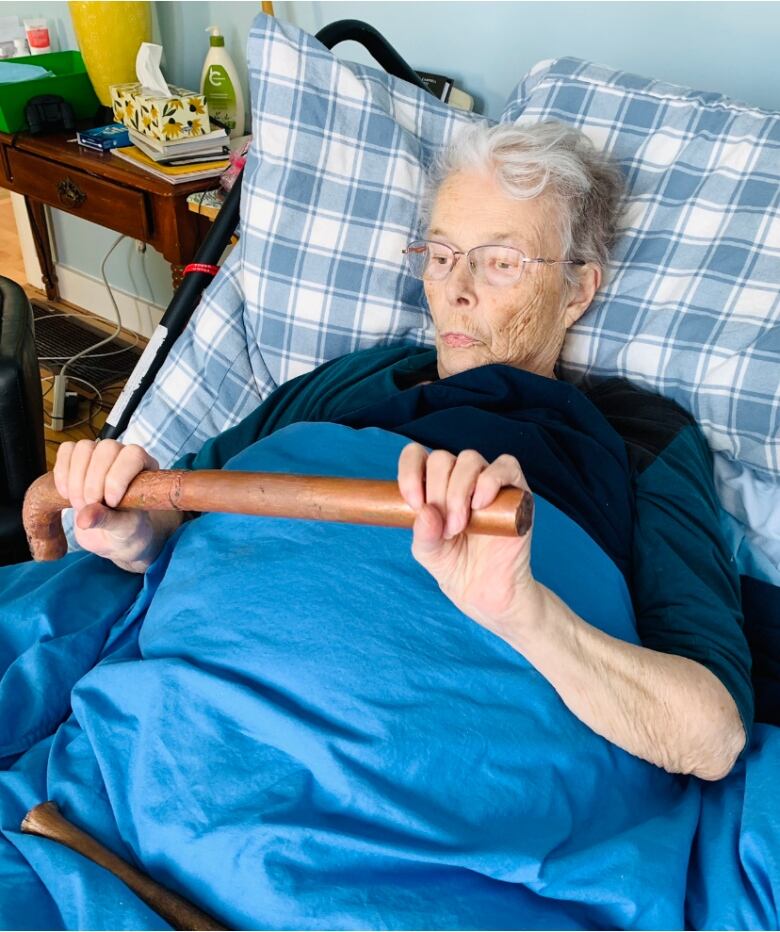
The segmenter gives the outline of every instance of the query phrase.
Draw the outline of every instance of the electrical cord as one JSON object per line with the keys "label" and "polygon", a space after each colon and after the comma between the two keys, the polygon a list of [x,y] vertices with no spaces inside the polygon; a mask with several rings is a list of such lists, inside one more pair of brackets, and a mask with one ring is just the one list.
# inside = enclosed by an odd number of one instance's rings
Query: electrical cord
{"label": "electrical cord", "polygon": [[[87,424],[93,432],[97,431],[92,422],[95,414],[106,406],[103,400],[103,394],[96,386],[84,379],[69,374],[68,379],[74,382],[78,382],[87,386],[87,388],[94,392],[95,397],[88,399],[90,407],[88,417],[72,424],[63,425],[63,429],[67,428],[69,430]],[[53,381],[58,377],[54,376],[46,376],[41,379],[42,383]],[[43,395],[44,399],[52,389],[49,387]],[[97,402],[97,410],[93,412],[92,407]],[[51,442],[60,443],[60,441],[48,441]]]}
{"label": "electrical cord", "polygon": [[61,368],[59,375],[64,376],[69,365],[78,359],[88,354],[93,350],[105,345],[113,340],[121,333],[122,327],[121,315],[119,310],[111,288],[106,277],[105,268],[107,261],[120,242],[125,239],[125,235],[120,235],[109,249],[101,263],[100,272],[116,316],[117,324],[115,332],[92,346],[85,349],[71,357]]}
{"label": "electrical cord", "polygon": [[[149,305],[153,306],[155,303],[155,297],[153,288],[150,280],[146,261],[147,253],[146,247],[140,252],[141,260],[141,269],[147,288],[149,300]],[[146,314],[150,333],[154,330],[155,326],[153,321],[150,307],[147,305]]]}
{"label": "electrical cord", "polygon": [[[121,315],[111,287],[107,279],[105,268],[107,261],[115,249],[126,237],[123,233],[113,243],[102,260],[100,270],[102,279],[115,313],[116,319],[116,328],[112,334],[89,347],[70,357],[61,356],[47,357],[40,357],[38,361],[57,361],[66,360],[58,375],[65,376],[67,368],[77,360],[83,357],[95,358],[115,355],[125,351],[128,347],[113,351],[97,354],[92,351],[113,341],[122,331]],[[59,314],[50,316],[79,316],[74,314]],[[136,341],[132,346],[138,346],[138,340],[136,335]]]}
{"label": "electrical cord", "polygon": [[105,267],[108,259],[125,236],[121,234],[115,241],[102,260],[100,269],[102,278],[107,291],[116,316],[116,329],[112,334],[96,343],[73,355],[63,363],[59,371],[54,377],[54,387],[51,411],[51,429],[61,432],[64,428],[64,414],[68,380],[67,371],[77,360],[90,354],[95,355],[93,351],[113,341],[119,334],[122,328],[121,315],[106,276]]}

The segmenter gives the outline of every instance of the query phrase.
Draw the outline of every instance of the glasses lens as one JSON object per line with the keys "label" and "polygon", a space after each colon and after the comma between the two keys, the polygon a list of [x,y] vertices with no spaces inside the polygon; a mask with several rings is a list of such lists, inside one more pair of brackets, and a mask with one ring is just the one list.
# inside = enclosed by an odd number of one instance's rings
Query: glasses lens
{"label": "glasses lens", "polygon": [[500,287],[517,283],[523,272],[523,253],[512,247],[491,245],[474,248],[469,255],[473,273],[492,286]]}
{"label": "glasses lens", "polygon": [[431,280],[441,280],[445,278],[451,269],[453,261],[453,253],[447,246],[433,242],[419,241],[409,245],[406,250],[406,257],[408,266],[412,274],[418,279]]}

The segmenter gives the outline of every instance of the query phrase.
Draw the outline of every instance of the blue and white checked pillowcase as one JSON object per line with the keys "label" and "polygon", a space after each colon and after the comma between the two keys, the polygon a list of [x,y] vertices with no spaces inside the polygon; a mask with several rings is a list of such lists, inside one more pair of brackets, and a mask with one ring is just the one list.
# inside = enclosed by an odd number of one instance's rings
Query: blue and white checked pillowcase
{"label": "blue and white checked pillowcase", "polygon": [[562,355],[562,373],[575,380],[586,373],[624,376],[675,399],[696,416],[714,450],[746,465],[765,478],[780,479],[780,115],[743,106],[717,94],[699,93],[568,58],[538,64],[519,86],[503,112],[502,121],[534,122],[552,118],[578,126],[600,147],[616,155],[627,176],[631,195],[624,227],[615,251],[609,280],[584,318],[571,330]]}
{"label": "blue and white checked pillowcase", "polygon": [[427,93],[376,69],[341,62],[311,36],[282,21],[260,15],[251,28],[248,51],[253,118],[253,142],[244,173],[239,243],[218,277],[207,290],[195,317],[180,339],[132,419],[122,440],[142,444],[165,466],[246,415],[280,383],[308,371],[327,360],[360,348],[403,340],[419,343],[432,342],[432,331],[419,282],[404,272],[402,249],[416,233],[424,169],[436,150],[450,141],[456,128],[477,118],[454,110]]}
{"label": "blue and white checked pillowcase", "polygon": [[244,303],[240,277],[241,257],[237,247],[229,254],[218,275],[204,291],[199,305],[185,330],[176,342],[152,385],[140,403],[121,439],[125,444],[136,443],[148,450],[165,469],[182,454],[199,449],[205,441],[240,420],[258,406],[263,389],[266,396],[275,386],[269,375],[252,369],[243,318]]}

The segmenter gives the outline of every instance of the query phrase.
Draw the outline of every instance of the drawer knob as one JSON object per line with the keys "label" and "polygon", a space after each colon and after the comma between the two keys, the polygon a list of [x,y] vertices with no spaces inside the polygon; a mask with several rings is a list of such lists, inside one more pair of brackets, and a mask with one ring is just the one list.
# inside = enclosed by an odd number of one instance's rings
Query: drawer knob
{"label": "drawer knob", "polygon": [[57,188],[59,199],[64,205],[71,208],[80,206],[86,199],[86,195],[68,176],[57,184]]}

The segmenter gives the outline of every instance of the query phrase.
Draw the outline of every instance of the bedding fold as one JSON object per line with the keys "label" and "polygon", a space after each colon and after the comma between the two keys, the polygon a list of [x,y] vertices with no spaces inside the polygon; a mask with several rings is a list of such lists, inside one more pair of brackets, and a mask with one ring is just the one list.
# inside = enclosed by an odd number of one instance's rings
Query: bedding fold
{"label": "bedding fold", "polygon": [[[670,775],[612,746],[572,716],[548,683],[510,646],[457,611],[412,557],[408,531],[208,513],[183,526],[139,584],[136,576],[119,594],[95,664],[73,687],[69,718],[0,773],[0,927],[97,928],[166,928],[142,903],[77,855],[17,831],[24,810],[45,796],[57,800],[66,815],[115,851],[234,928],[572,928],[682,928],[692,916],[700,927],[720,927],[722,917],[738,917],[743,927],[772,928],[779,886],[769,859],[780,835],[777,802],[764,788],[780,757],[777,729],[761,730],[753,751],[721,785]],[[532,558],[535,575],[585,619],[613,636],[637,642],[631,602],[621,569],[576,522],[538,494]],[[383,429],[300,422],[278,431],[232,458],[227,468],[393,478],[405,437]],[[40,640],[46,640],[47,582],[69,567],[50,564],[26,574],[0,572],[0,591],[17,594],[5,625],[38,618]],[[89,604],[114,581],[114,570],[100,560],[60,604]],[[32,627],[21,650],[33,649]],[[740,858],[728,854],[738,840]]]}

